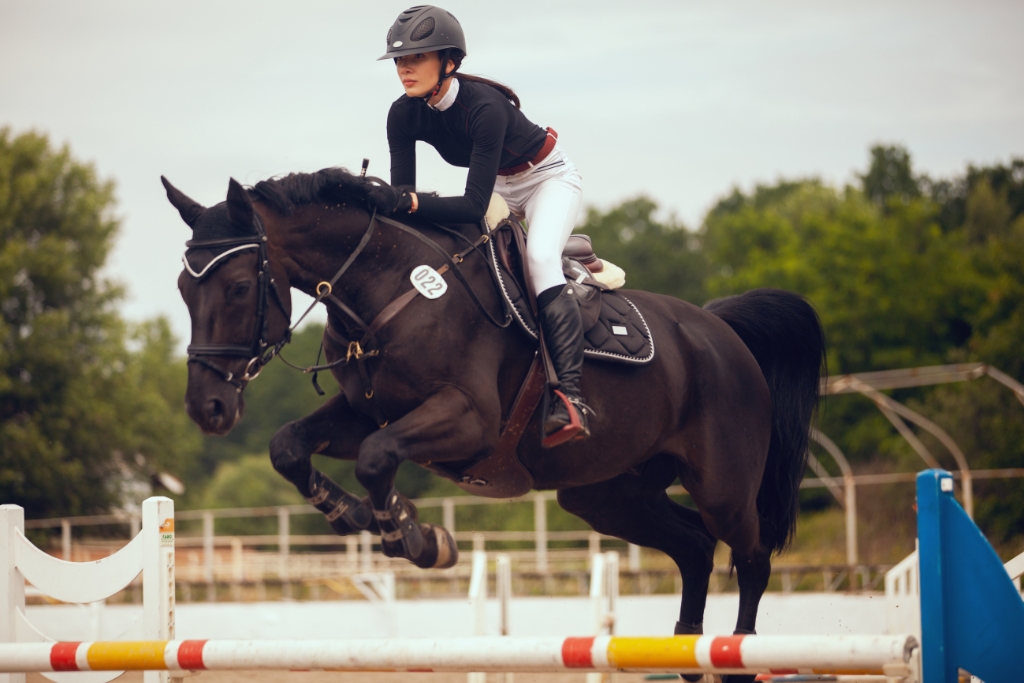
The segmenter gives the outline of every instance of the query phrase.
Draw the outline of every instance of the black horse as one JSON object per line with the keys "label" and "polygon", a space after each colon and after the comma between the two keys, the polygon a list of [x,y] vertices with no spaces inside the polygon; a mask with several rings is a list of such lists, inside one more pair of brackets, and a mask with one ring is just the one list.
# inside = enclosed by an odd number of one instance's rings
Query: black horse
{"label": "black horse", "polygon": [[[452,566],[458,556],[454,541],[444,528],[417,522],[415,507],[392,487],[397,469],[404,460],[430,467],[474,462],[490,454],[536,353],[536,342],[525,334],[492,324],[504,311],[487,263],[467,244],[481,236],[481,226],[433,226],[408,217],[405,230],[375,216],[365,201],[372,182],[338,168],[259,182],[247,191],[232,179],[226,201],[206,209],[164,181],[169,199],[194,232],[178,286],[193,320],[186,411],[205,433],[227,434],[242,416],[244,387],[289,336],[291,287],[323,299],[329,313],[324,350],[341,392],[310,415],[283,426],[269,444],[273,466],[325,515],[339,535],[367,528],[381,535],[384,554],[408,558],[420,567]],[[678,633],[700,633],[717,539],[729,544],[741,594],[736,633],[753,633],[759,601],[769,581],[771,553],[785,549],[795,530],[799,481],[804,474],[810,421],[817,405],[824,358],[824,334],[814,309],[800,296],[783,291],[762,289],[710,302],[702,309],[672,297],[639,291],[627,293],[647,319],[658,352],[649,364],[636,367],[587,361],[582,389],[596,415],[590,440],[542,450],[538,410],[515,450],[538,489],[557,489],[559,504],[603,533],[668,554],[684,578]],[[365,328],[409,288],[410,271],[423,263],[440,267],[449,261],[449,292],[433,301],[420,295],[371,335]],[[312,453],[356,461],[356,476],[369,494],[365,499],[344,491],[310,464]],[[698,509],[675,504],[665,491],[678,477]]]}

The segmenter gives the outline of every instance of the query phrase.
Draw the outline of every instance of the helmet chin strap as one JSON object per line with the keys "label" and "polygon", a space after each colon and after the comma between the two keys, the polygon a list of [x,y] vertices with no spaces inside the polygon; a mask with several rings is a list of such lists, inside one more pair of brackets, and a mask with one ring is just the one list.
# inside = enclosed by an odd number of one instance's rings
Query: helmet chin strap
{"label": "helmet chin strap", "polygon": [[445,80],[454,76],[458,67],[456,67],[449,73],[445,73],[447,64],[449,51],[447,49],[439,51],[439,56],[441,65],[438,82],[432,91],[423,97],[424,101],[429,104],[429,100],[436,96],[440,92]]}

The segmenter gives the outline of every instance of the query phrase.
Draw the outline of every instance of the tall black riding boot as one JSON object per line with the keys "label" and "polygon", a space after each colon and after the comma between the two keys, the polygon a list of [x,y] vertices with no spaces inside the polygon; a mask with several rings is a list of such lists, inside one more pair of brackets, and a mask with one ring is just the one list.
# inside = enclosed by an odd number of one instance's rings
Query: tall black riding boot
{"label": "tall black riding boot", "polygon": [[583,360],[583,327],[581,314],[574,290],[569,284],[558,292],[554,287],[541,293],[538,299],[540,306],[540,325],[560,386],[548,399],[543,428],[542,446],[550,448],[572,440],[586,439],[590,434],[587,423],[588,408],[582,402],[580,388]]}

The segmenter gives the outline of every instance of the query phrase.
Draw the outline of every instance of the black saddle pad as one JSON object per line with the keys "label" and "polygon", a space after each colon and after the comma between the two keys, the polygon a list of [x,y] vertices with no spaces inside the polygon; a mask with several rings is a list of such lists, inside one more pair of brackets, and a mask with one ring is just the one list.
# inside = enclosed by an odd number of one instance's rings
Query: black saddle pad
{"label": "black saddle pad", "polygon": [[[651,332],[641,312],[627,297],[615,290],[609,290],[592,278],[583,264],[563,257],[563,269],[567,282],[573,286],[581,307],[584,325],[584,354],[592,359],[636,365],[648,363],[654,358],[655,350]],[[534,339],[538,339],[538,326],[525,295],[522,281],[505,267],[497,256],[494,240],[489,240],[488,251],[498,277],[500,288],[520,327]],[[508,248],[515,251],[515,240]],[[514,225],[507,229],[523,229]],[[515,264],[519,258],[512,258]]]}

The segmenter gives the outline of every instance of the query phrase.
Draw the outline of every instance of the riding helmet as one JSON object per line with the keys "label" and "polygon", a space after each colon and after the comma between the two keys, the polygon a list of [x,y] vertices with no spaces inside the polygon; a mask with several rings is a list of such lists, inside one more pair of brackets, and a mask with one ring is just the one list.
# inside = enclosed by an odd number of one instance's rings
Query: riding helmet
{"label": "riding helmet", "polygon": [[449,12],[439,7],[428,5],[418,5],[410,8],[402,12],[389,30],[387,36],[387,53],[377,60],[391,59],[411,54],[455,48],[467,55],[465,38],[462,28],[457,19]]}

